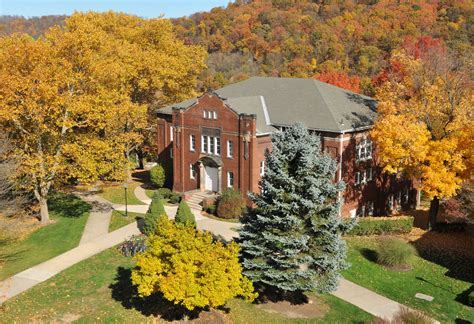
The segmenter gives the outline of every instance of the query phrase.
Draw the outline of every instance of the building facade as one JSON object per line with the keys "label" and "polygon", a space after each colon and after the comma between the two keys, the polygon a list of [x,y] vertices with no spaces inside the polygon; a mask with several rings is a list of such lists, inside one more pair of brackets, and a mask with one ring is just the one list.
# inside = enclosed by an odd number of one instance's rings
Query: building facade
{"label": "building facade", "polygon": [[219,192],[231,187],[239,190],[245,195],[249,192],[259,192],[259,180],[265,172],[265,151],[271,151],[271,134],[299,121],[304,123],[314,135],[320,137],[322,149],[337,161],[338,169],[335,175],[335,181],[343,180],[347,186],[342,195],[344,204],[340,215],[347,217],[388,214],[398,209],[413,207],[416,200],[416,192],[409,181],[384,174],[376,164],[375,144],[370,140],[369,131],[375,117],[375,100],[311,79],[259,78],[249,79],[157,111],[158,121],[157,130],[158,160],[165,168],[169,185],[174,191],[186,193],[197,190]]}

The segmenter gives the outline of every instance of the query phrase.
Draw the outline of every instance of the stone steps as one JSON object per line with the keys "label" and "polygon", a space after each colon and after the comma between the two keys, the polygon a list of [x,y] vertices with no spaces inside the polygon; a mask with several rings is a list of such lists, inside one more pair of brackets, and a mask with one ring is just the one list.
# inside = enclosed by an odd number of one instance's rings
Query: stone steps
{"label": "stone steps", "polygon": [[215,193],[209,193],[205,192],[195,191],[186,196],[186,203],[187,201],[189,207],[193,209],[200,210],[198,211],[202,210],[202,201],[207,198],[214,197],[215,197]]}

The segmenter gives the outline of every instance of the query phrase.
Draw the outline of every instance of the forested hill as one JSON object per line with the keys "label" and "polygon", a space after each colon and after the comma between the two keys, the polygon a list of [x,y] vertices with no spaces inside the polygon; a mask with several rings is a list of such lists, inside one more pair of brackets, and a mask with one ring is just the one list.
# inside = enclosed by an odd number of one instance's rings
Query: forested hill
{"label": "forested hill", "polygon": [[[306,77],[316,76],[321,80],[368,94],[373,94],[374,80],[387,65],[390,54],[394,49],[412,46],[421,40],[426,44],[436,43],[449,48],[461,57],[473,52],[474,24],[474,2],[469,0],[281,0],[238,0],[223,8],[216,8],[208,12],[197,13],[188,17],[173,19],[178,36],[190,44],[200,44],[206,47],[209,54],[208,68],[201,77],[201,86],[214,88],[255,75]],[[48,16],[28,19],[17,17],[0,17],[0,34],[9,34],[15,31],[21,31],[36,36],[52,25],[63,23],[64,16]]]}
{"label": "forested hill", "polygon": [[51,27],[55,25],[59,25],[63,24],[64,20],[67,16],[50,15],[50,16],[33,17],[29,18],[25,18],[21,16],[0,16],[0,35],[9,35],[16,32],[26,33],[34,37],[38,37],[40,35],[46,30]]}
{"label": "forested hill", "polygon": [[439,38],[441,43],[461,54],[473,52],[474,23],[474,2],[470,0],[339,0],[262,0],[248,1],[238,0],[224,8],[216,8],[209,12],[200,13],[174,20],[178,35],[189,43],[205,45],[210,54],[208,60],[209,70],[202,80],[214,88],[256,74],[278,76],[310,77],[318,73],[323,80],[349,83],[351,88],[360,79],[361,91],[370,94],[374,77],[386,66],[390,51],[417,41],[421,36],[430,43],[430,38]]}

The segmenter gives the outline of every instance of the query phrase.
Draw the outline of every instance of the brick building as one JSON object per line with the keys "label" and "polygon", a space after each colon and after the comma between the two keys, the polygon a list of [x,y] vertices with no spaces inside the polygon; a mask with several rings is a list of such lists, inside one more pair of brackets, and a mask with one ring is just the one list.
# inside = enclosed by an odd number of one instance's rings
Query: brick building
{"label": "brick building", "polygon": [[243,193],[259,191],[258,182],[265,169],[264,155],[266,150],[271,150],[271,134],[299,121],[304,123],[313,134],[320,137],[323,150],[337,161],[338,169],[334,179],[346,182],[346,189],[343,194],[344,202],[341,214],[346,217],[388,214],[397,209],[413,207],[417,196],[410,181],[381,173],[381,169],[375,163],[374,145],[368,133],[376,116],[374,99],[312,79],[254,77],[192,99],[158,110],[158,160],[165,168],[170,185],[174,191],[187,192],[198,190],[219,192],[230,187],[238,189]]}

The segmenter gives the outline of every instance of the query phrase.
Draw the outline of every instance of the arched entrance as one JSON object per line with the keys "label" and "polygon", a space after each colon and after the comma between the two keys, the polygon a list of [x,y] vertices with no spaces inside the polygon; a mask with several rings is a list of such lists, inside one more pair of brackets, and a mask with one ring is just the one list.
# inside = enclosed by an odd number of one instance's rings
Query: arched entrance
{"label": "arched entrance", "polygon": [[221,169],[222,162],[219,158],[215,157],[208,156],[204,156],[199,160],[200,170],[200,187],[201,191],[205,191],[220,192],[221,182],[221,173],[222,167]]}

